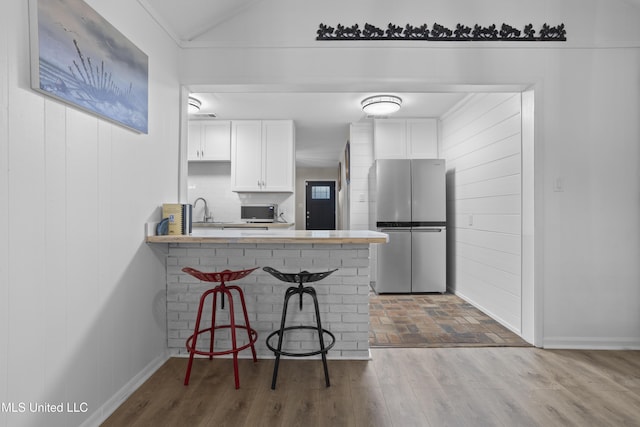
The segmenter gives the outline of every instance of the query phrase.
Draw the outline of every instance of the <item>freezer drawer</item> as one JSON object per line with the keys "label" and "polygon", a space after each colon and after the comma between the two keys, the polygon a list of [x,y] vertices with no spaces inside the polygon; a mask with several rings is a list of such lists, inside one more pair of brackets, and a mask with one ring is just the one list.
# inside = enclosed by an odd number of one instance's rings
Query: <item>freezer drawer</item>
{"label": "freezer drawer", "polygon": [[377,266],[375,288],[376,293],[411,293],[411,232],[409,228],[404,229],[398,228],[384,228],[379,231],[388,234],[389,238],[388,242],[377,247]]}
{"label": "freezer drawer", "polygon": [[412,235],[411,243],[412,273],[412,292],[446,292],[446,227],[435,227],[433,228],[413,228],[411,233]]}

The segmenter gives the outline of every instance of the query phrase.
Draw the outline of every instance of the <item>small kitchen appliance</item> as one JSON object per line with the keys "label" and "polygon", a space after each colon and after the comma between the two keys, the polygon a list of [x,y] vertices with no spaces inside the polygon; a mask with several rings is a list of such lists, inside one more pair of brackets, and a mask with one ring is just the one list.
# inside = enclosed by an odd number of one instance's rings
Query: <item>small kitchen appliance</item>
{"label": "small kitchen appliance", "polygon": [[241,206],[241,220],[245,222],[256,223],[271,223],[277,221],[278,211],[278,204],[245,204]]}

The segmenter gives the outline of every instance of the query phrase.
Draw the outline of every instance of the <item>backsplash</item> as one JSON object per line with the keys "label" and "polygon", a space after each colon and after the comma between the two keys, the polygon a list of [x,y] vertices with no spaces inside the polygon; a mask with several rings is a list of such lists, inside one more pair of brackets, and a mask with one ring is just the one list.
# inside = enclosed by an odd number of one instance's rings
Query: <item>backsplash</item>
{"label": "backsplash", "polygon": [[[189,162],[188,171],[188,203],[193,204],[194,200],[200,197],[204,198],[207,202],[210,212],[212,212],[214,221],[233,222],[240,222],[240,208],[241,204],[264,203],[274,203],[278,204],[280,212],[284,212],[284,221],[289,222],[295,222],[294,214],[295,198],[292,193],[238,193],[231,191],[231,164],[227,162]],[[202,221],[204,205],[200,201],[193,211],[194,221]]]}

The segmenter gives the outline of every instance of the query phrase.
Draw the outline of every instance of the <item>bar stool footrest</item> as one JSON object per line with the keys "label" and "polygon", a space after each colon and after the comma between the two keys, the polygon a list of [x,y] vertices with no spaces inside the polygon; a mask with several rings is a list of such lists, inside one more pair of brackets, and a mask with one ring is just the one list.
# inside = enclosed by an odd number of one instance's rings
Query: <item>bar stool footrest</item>
{"label": "bar stool footrest", "polygon": [[[271,338],[280,334],[281,330],[277,330],[273,332],[267,337],[266,342],[267,347],[277,356],[282,355],[293,357],[306,357],[321,354],[326,354],[335,344],[336,339],[334,334],[326,329],[322,329],[323,333],[329,335],[331,342],[323,348],[315,351],[303,353],[293,353],[280,350],[272,346],[270,343]],[[312,330],[317,332],[318,330],[317,326],[308,326],[302,325],[300,326],[294,326],[286,327],[281,331],[284,332],[294,330]]]}
{"label": "bar stool footrest", "polygon": [[236,353],[253,346],[257,340],[258,336],[257,332],[254,328],[249,328],[245,325],[235,325],[235,329],[244,329],[249,331],[250,335],[250,341],[246,344],[238,348],[221,351],[207,351],[194,349],[192,344],[195,336],[198,335],[209,332],[213,329],[230,329],[232,325],[219,325],[214,328],[208,328],[198,331],[197,334],[191,335],[186,342],[186,347],[189,352],[193,352],[195,354],[209,356],[217,356]]}

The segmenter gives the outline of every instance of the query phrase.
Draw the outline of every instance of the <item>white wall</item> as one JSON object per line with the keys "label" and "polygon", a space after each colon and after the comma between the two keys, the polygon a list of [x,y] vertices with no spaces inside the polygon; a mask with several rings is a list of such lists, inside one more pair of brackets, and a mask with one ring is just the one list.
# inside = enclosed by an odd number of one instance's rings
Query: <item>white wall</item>
{"label": "white wall", "polygon": [[43,96],[30,89],[28,2],[21,0],[4,1],[0,17],[0,227],[0,403],[87,403],[86,413],[0,413],[0,425],[39,425],[58,426],[79,425],[88,419],[93,424],[120,402],[122,390],[142,379],[164,360],[166,351],[165,276],[163,256],[144,243],[144,222],[159,219],[159,204],[177,199],[177,168],[179,113],[178,49],[134,1],[116,0],[110,2],[88,1],[95,9],[149,56],[149,135],[140,135]]}
{"label": "white wall", "polygon": [[[513,1],[496,0],[490,8],[471,0],[456,2],[422,2],[406,0],[392,7],[363,0],[345,3],[332,0],[302,7],[293,0],[262,2],[216,28],[181,53],[182,82],[282,90],[356,90],[387,91],[447,89],[482,91],[489,85],[508,85],[519,90],[529,87],[535,92],[535,259],[536,300],[542,303],[540,343],[546,346],[577,347],[640,347],[640,266],[640,204],[639,153],[640,75],[640,7],[622,0]],[[529,43],[481,42],[477,43],[381,42],[316,42],[313,37],[320,21],[330,25],[370,22],[384,27],[388,22],[415,23],[417,17],[427,17],[443,24],[508,22],[512,25],[566,23],[567,43]],[[563,183],[563,192],[553,191],[558,177]]]}
{"label": "white wall", "polygon": [[522,282],[521,277],[522,247],[522,190],[521,158],[522,134],[521,97],[519,93],[472,94],[441,119],[441,143],[443,155],[447,162],[448,263],[447,286],[454,292],[483,310],[517,333],[522,333]]}
{"label": "white wall", "polygon": [[369,170],[374,161],[373,156],[373,128],[371,123],[352,123],[350,127],[350,169],[349,198],[350,202],[349,217],[349,229],[356,230],[366,230],[370,229],[369,207],[370,203],[369,186]]}

